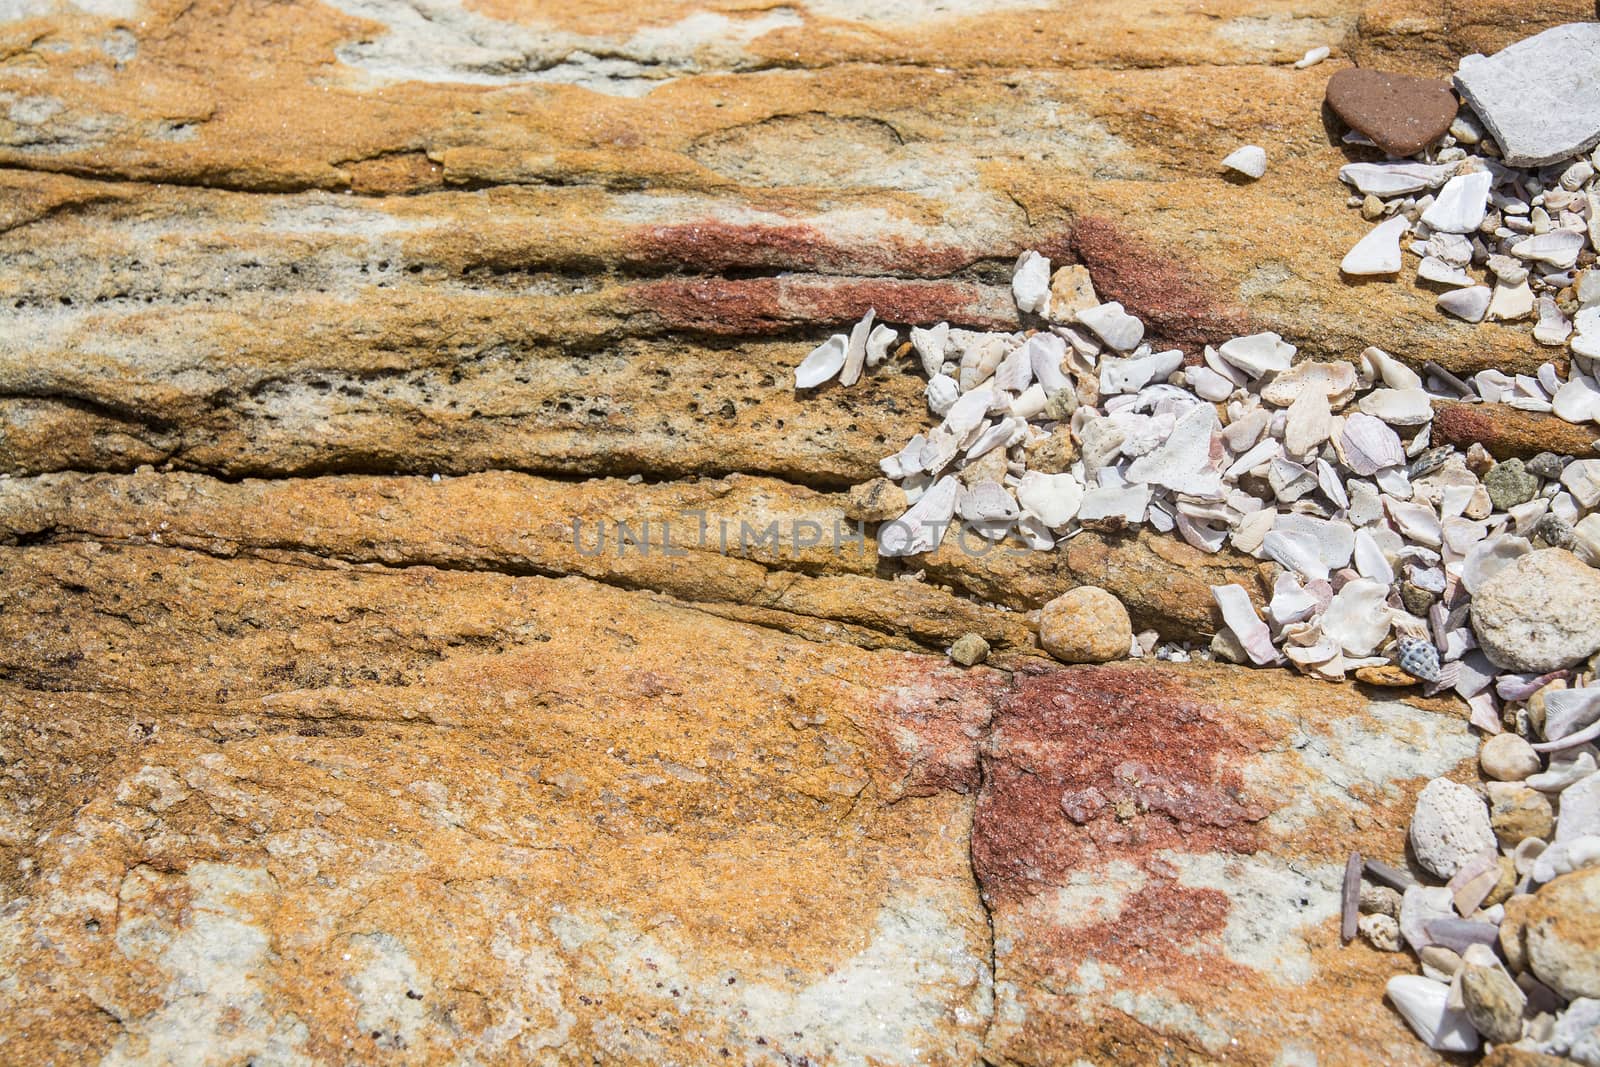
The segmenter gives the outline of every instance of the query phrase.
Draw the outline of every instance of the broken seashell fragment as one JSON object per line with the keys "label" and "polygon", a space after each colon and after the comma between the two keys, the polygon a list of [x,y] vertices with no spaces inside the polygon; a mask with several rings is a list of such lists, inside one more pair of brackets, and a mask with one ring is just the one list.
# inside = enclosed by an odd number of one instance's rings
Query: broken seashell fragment
{"label": "broken seashell fragment", "polygon": [[1421,216],[1421,221],[1434,230],[1452,233],[1467,234],[1476,231],[1485,218],[1493,176],[1488,170],[1483,170],[1457,175],[1448,180],[1433,203]]}
{"label": "broken seashell fragment", "polygon": [[1050,261],[1036,252],[1030,250],[1022,253],[1015,267],[1012,282],[1013,297],[1020,311],[1042,315],[1048,315],[1050,300]]}
{"label": "broken seashell fragment", "polygon": [[1136,317],[1125,312],[1122,303],[1111,301],[1078,313],[1078,321],[1090,329],[1111,347],[1122,352],[1130,352],[1138,345],[1145,332],[1144,324]]}
{"label": "broken seashell fragment", "polygon": [[836,334],[810,352],[795,370],[796,389],[807,389],[816,387],[833,378],[844,367],[848,340],[845,334]]}
{"label": "broken seashell fragment", "polygon": [[875,310],[870,308],[852,329],[849,335],[845,359],[839,378],[840,384],[847,387],[853,385],[859,380],[865,362],[867,341],[875,316]]}
{"label": "broken seashell fragment", "polygon": [[1231,339],[1220,346],[1217,350],[1218,355],[1229,364],[1250,377],[1259,377],[1269,372],[1287,371],[1297,350],[1295,346],[1286,342],[1275,332],[1267,331],[1260,333]]}
{"label": "broken seashell fragment", "polygon": [[1395,274],[1402,268],[1402,257],[1399,243],[1401,236],[1410,228],[1410,222],[1402,215],[1397,215],[1376,226],[1350,249],[1341,262],[1340,268],[1343,273],[1353,276],[1365,276]]}
{"label": "broken seashell fragment", "polygon": [[950,331],[949,323],[940,323],[930,329],[912,327],[910,331],[911,342],[921,361],[925,375],[931,378],[940,373],[945,359]]}
{"label": "broken seashell fragment", "polygon": [[1240,174],[1252,180],[1261,178],[1265,173],[1267,161],[1264,149],[1255,145],[1247,145],[1235,150],[1223,159],[1221,165],[1225,168]]}
{"label": "broken seashell fragment", "polygon": [[880,324],[873,328],[866,340],[866,366],[870,368],[878,366],[887,358],[889,350],[898,339],[897,331],[886,325]]}
{"label": "broken seashell fragment", "polygon": [[1476,285],[1470,287],[1451,291],[1440,295],[1436,302],[1438,308],[1447,313],[1468,322],[1477,323],[1483,320],[1492,299],[1492,292],[1487,286]]}

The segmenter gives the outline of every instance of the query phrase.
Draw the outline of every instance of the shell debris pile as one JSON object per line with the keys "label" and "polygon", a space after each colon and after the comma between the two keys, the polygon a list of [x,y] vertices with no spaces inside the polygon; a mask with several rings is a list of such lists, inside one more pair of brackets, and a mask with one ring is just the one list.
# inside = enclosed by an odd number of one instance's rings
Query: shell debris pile
{"label": "shell debris pile", "polygon": [[[897,558],[931,552],[952,536],[1049,552],[1086,530],[1121,533],[1147,526],[1212,554],[1230,548],[1275,567],[1263,612],[1243,586],[1212,588],[1223,626],[1207,650],[1134,637],[1128,654],[1172,659],[1211,655],[1254,666],[1284,665],[1320,679],[1425,685],[1428,693],[1452,691],[1469,703],[1473,726],[1520,743],[1529,790],[1556,815],[1512,842],[1492,832],[1489,809],[1473,792],[1425,791],[1411,835],[1420,858],[1438,841],[1442,858],[1429,869],[1449,885],[1407,893],[1408,903],[1388,915],[1347,916],[1348,925],[1379,946],[1433,947],[1454,952],[1495,933],[1511,903],[1567,872],[1600,864],[1599,692],[1594,658],[1600,644],[1600,460],[1548,455],[1497,462],[1481,447],[1432,446],[1433,401],[1460,398],[1463,385],[1441,373],[1422,373],[1381,349],[1367,348],[1353,363],[1296,361],[1297,347],[1272,332],[1229,338],[1194,359],[1147,342],[1145,325],[1118,302],[1101,302],[1084,267],[1061,266],[1030,250],[1016,263],[1012,293],[1034,328],[1012,333],[915,326],[900,354],[915,354],[933,420],[882,461],[879,498],[904,498],[907,510],[877,527],[879,555]],[[1419,1035],[1440,1049],[1478,1047],[1479,1034],[1449,987],[1425,976],[1390,987],[1391,998]],[[898,336],[869,313],[848,333],[830,337],[799,364],[796,387],[815,388],[855,367],[885,362]],[[1553,1049],[1574,1009],[1536,967],[1504,979],[1548,1009],[1529,1040]],[[1599,389],[1578,361],[1566,383],[1547,365],[1523,390]],[[1592,420],[1597,412],[1561,404],[1555,413]],[[1504,989],[1488,977],[1470,988]]]}

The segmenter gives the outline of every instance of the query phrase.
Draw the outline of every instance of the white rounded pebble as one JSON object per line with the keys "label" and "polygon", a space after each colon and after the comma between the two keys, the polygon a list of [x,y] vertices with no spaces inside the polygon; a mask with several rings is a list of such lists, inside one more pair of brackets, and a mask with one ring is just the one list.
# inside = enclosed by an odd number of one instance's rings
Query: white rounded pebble
{"label": "white rounded pebble", "polygon": [[1505,782],[1518,782],[1542,770],[1543,764],[1541,758],[1528,741],[1516,734],[1503,733],[1489,737],[1481,747],[1479,755],[1480,765],[1485,775],[1495,780]]}
{"label": "white rounded pebble", "polygon": [[1246,145],[1234,151],[1222,160],[1222,166],[1252,179],[1258,179],[1264,175],[1266,168],[1266,153],[1260,146]]}
{"label": "white rounded pebble", "polygon": [[1486,805],[1470,788],[1447,779],[1435,778],[1419,794],[1410,829],[1410,839],[1418,862],[1437,877],[1447,880],[1453,877],[1466,862],[1486,852],[1496,852],[1497,844]]}
{"label": "white rounded pebble", "polygon": [[1305,69],[1315,65],[1328,58],[1331,53],[1330,46],[1318,46],[1307,51],[1302,58],[1294,63],[1294,69]]}

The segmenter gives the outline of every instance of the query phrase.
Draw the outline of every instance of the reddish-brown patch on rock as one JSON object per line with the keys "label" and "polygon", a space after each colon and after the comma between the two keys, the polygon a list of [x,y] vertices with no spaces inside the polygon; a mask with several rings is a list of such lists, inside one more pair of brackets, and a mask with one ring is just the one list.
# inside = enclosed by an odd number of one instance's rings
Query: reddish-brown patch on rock
{"label": "reddish-brown patch on rock", "polygon": [[1168,253],[1129,235],[1120,224],[1100,216],[1078,219],[1073,233],[1073,252],[1090,271],[1099,298],[1118,301],[1145,323],[1152,338],[1192,352],[1205,345],[1256,331],[1244,309],[1217,301],[1218,286]]}
{"label": "reddish-brown patch on rock", "polygon": [[970,248],[908,241],[902,238],[874,236],[853,240],[833,237],[813,225],[799,223],[786,225],[736,224],[707,219],[699,222],[647,227],[636,233],[623,260],[633,266],[718,272],[755,269],[808,271],[841,274],[885,272],[927,278],[944,277],[984,257]]}
{"label": "reddish-brown patch on rock", "polygon": [[1258,798],[1247,795],[1236,765],[1270,741],[1261,731],[1244,728],[1216,707],[1197,700],[1180,684],[1158,670],[1122,667],[1056,669],[1022,679],[1000,708],[995,728],[983,751],[984,781],[976,812],[972,847],[975,871],[990,900],[1017,902],[1063,884],[1074,870],[1120,858],[1145,869],[1157,880],[1172,881],[1175,875],[1152,857],[1160,850],[1252,853],[1260,846],[1255,824],[1271,812]]}
{"label": "reddish-brown patch on rock", "polygon": [[870,308],[876,309],[878,320],[895,324],[923,324],[944,321],[978,328],[1013,329],[1018,322],[1008,289],[967,283],[886,279],[785,278],[662,280],[634,287],[632,297],[642,308],[658,316],[667,329],[731,336],[744,336],[780,333],[800,326],[812,331],[857,320]]}
{"label": "reddish-brown patch on rock", "polygon": [[1481,443],[1495,458],[1528,457],[1545,451],[1580,457],[1595,455],[1593,427],[1566,422],[1552,415],[1524,411],[1501,404],[1469,404],[1446,401],[1434,403],[1433,444],[1451,444],[1464,450],[1473,443]]}
{"label": "reddish-brown patch on rock", "polygon": [[999,705],[1011,687],[1006,675],[985,668],[961,669],[923,655],[906,654],[874,688],[874,710],[858,724],[873,734],[881,757],[873,761],[874,774],[883,793],[892,800],[904,796],[928,796],[945,789],[966,795],[977,790],[980,780],[978,749]]}

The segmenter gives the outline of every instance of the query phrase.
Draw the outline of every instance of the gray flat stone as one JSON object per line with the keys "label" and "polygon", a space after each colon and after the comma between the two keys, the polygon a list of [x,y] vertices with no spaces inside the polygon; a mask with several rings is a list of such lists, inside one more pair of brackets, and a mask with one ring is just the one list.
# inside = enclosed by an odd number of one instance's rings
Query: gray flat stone
{"label": "gray flat stone", "polygon": [[1600,143],[1600,66],[1600,23],[1574,23],[1555,27],[1510,46],[1489,57],[1465,56],[1454,79],[1456,88],[1491,131],[1508,164],[1520,166],[1542,165],[1564,159]]}

